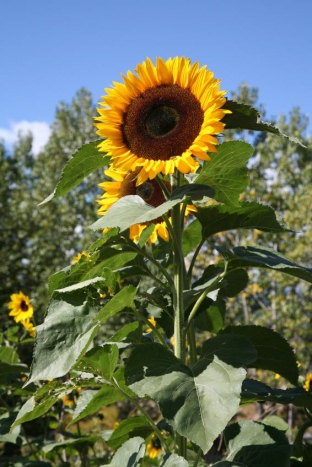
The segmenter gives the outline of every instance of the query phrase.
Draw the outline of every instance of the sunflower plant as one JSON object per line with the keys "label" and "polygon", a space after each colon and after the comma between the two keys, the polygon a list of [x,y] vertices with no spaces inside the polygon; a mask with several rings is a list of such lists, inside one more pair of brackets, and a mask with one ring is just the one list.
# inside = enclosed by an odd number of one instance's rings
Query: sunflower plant
{"label": "sunflower plant", "polygon": [[[113,429],[85,438],[85,443],[100,439],[106,443],[108,455],[104,462],[116,466],[137,466],[141,465],[182,466],[212,465],[221,467],[288,466],[293,461],[307,466],[307,449],[291,460],[293,452],[283,426],[269,419],[240,421],[235,417],[240,407],[251,403],[268,401],[304,407],[309,415],[312,410],[312,394],[298,383],[298,364],[293,350],[283,337],[270,328],[251,325],[228,325],[226,310],[227,300],[241,293],[248,285],[248,271],[258,268],[271,269],[312,283],[312,270],[294,263],[276,251],[256,244],[245,247],[238,245],[231,249],[218,243],[219,232],[248,229],[287,234],[288,228],[269,205],[242,201],[248,182],[247,162],[254,156],[253,146],[241,141],[225,141],[224,135],[227,129],[253,130],[284,137],[274,125],[262,122],[256,109],[227,99],[219,81],[210,70],[181,56],[165,60],[158,58],[155,65],[149,58],[106,90],[95,118],[96,131],[102,139],[84,146],[74,154],[65,168],[56,189],[44,202],[62,196],[75,187],[94,170],[103,167],[105,179],[98,182],[104,193],[98,200],[100,218],[89,228],[99,233],[97,240],[68,267],[55,273],[49,280],[50,301],[44,322],[36,328],[36,340],[32,367],[26,385],[40,381],[41,386],[20,410],[12,427],[42,416],[66,393],[79,389],[79,399],[70,424],[75,423],[95,413],[104,406],[128,400],[136,412],[123,420]],[[272,388],[253,377],[253,368],[280,374],[292,386],[286,389]],[[103,328],[110,319],[119,319],[120,329],[113,335],[103,339]],[[203,251],[210,251],[209,265],[198,273],[197,261]],[[223,447],[219,459],[212,460],[210,453],[217,440]],[[99,465],[99,460],[89,457],[89,465]],[[78,439],[83,442],[84,436],[81,432]]]}

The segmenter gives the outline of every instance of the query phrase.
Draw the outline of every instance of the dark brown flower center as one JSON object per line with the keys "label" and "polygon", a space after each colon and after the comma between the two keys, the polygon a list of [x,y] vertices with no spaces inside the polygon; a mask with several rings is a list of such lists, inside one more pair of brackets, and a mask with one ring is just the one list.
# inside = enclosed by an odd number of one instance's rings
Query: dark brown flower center
{"label": "dark brown flower center", "polygon": [[29,307],[25,301],[23,299],[20,306],[20,307],[23,312],[27,312],[29,308]]}
{"label": "dark brown flower center", "polygon": [[184,89],[177,85],[161,85],[146,90],[137,97],[131,101],[126,112],[125,112],[121,129],[125,145],[137,156],[153,160],[168,160],[172,157],[180,155],[190,147],[200,132],[204,118],[204,114],[199,101],[189,89]]}

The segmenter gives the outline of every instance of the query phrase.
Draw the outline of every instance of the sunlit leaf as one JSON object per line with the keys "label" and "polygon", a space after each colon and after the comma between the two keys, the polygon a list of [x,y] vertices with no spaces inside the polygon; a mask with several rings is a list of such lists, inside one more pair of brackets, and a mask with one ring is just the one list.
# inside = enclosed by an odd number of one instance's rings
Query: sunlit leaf
{"label": "sunlit leaf", "polygon": [[[164,417],[181,435],[185,436],[202,448],[204,452],[208,451],[214,440],[225,427],[228,422],[235,413],[239,405],[241,385],[246,373],[243,368],[235,368],[221,360],[215,354],[211,363],[207,360],[207,364],[203,363],[195,367],[196,373],[181,363],[168,349],[156,343],[137,345],[126,364],[126,378],[128,386],[141,397],[148,395],[158,401]],[[215,421],[213,423],[207,422],[211,420]]]}
{"label": "sunlit leaf", "polygon": [[247,169],[246,164],[248,160],[252,155],[254,150],[253,147],[246,143],[238,141],[226,142],[218,146],[218,153],[210,153],[211,161],[205,163],[199,175],[196,180],[196,183],[203,184],[210,186],[214,189],[215,193],[214,198],[218,201],[227,205],[235,206],[239,205],[239,195],[244,191],[248,184]]}
{"label": "sunlit leaf", "polygon": [[184,457],[178,456],[178,455],[174,453],[169,453],[171,454],[166,454],[163,458],[163,460],[160,466],[161,467],[189,467],[189,464]]}
{"label": "sunlit leaf", "polygon": [[139,417],[132,417],[122,421],[116,428],[111,436],[107,441],[108,445],[114,450],[119,448],[123,443],[129,439],[134,437],[139,436],[146,438],[154,431],[150,424],[145,417],[141,416]]}
{"label": "sunlit leaf", "polygon": [[145,453],[145,442],[143,438],[139,437],[134,437],[125,442],[117,451],[113,457],[110,465],[113,467],[139,467]]}
{"label": "sunlit leaf", "polygon": [[227,427],[224,434],[228,453],[227,460],[243,464],[247,467],[289,467],[289,458],[291,451],[291,447],[284,432],[280,431],[275,428],[259,422],[248,421],[235,423]]}
{"label": "sunlit leaf", "polygon": [[134,307],[133,300],[136,294],[137,290],[134,286],[129,285],[120,290],[101,310],[96,317],[96,321],[98,321],[102,323],[106,321],[120,312],[127,308],[129,309]]}
{"label": "sunlit leaf", "polygon": [[103,153],[98,152],[97,147],[101,139],[84,145],[75,153],[64,168],[60,179],[55,189],[45,200],[40,203],[41,205],[55,198],[61,197],[75,187],[88,175],[94,171],[109,164],[111,158],[103,155]]}
{"label": "sunlit leaf", "polygon": [[98,310],[98,309],[88,302],[79,306],[74,306],[67,302],[57,299],[51,301],[44,323],[37,327],[36,345],[34,351],[33,363],[31,369],[30,378],[27,383],[39,380],[46,380],[60,377],[66,374],[87,349],[91,342],[99,326],[98,322],[92,321]]}

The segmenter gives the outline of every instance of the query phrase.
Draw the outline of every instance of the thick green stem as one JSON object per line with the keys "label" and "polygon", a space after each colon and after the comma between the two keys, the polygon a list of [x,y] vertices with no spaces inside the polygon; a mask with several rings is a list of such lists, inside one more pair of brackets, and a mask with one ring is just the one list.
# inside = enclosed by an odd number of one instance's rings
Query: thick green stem
{"label": "thick green stem", "polygon": [[[184,259],[182,251],[182,236],[183,222],[180,205],[180,203],[172,208],[171,216],[173,251],[173,273],[175,293],[173,294],[174,306],[174,352],[175,356],[185,363],[185,339],[184,314],[183,291],[185,279],[185,268]],[[186,449],[187,439],[176,432],[175,436],[176,450],[177,454],[186,458]],[[179,187],[181,174],[177,171],[171,178],[171,183],[172,189]]]}

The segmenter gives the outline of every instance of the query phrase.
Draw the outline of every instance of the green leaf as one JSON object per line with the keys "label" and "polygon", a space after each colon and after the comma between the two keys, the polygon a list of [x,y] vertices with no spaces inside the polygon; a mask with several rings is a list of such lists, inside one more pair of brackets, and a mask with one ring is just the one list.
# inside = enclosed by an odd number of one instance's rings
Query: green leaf
{"label": "green leaf", "polygon": [[126,325],[116,332],[107,342],[117,343],[118,348],[125,347],[130,343],[135,343],[137,344],[141,342],[142,338],[142,323],[136,321]]}
{"label": "green leaf", "polygon": [[131,195],[125,196],[118,200],[107,212],[104,216],[99,219],[89,227],[94,231],[106,228],[119,227],[120,231],[122,232],[132,226],[137,224],[141,224],[152,221],[160,217],[170,211],[172,207],[178,204],[182,201],[182,198],[168,201],[155,208],[146,203],[139,195]]}
{"label": "green leaf", "polygon": [[21,376],[23,373],[27,373],[29,370],[28,366],[23,364],[11,364],[3,361],[1,362],[0,363],[0,384],[4,386],[9,386],[12,384],[17,381],[21,381]]}
{"label": "green leaf", "polygon": [[227,460],[243,464],[247,467],[289,467],[289,460],[291,452],[291,447],[289,444],[284,432],[278,430],[263,423],[250,421],[235,423],[227,427],[224,433],[225,441],[227,447],[228,455]]}
{"label": "green leaf", "polygon": [[14,348],[1,346],[0,349],[0,361],[5,362],[11,364],[17,364],[19,359],[19,357],[17,353]]}
{"label": "green leaf", "polygon": [[223,299],[216,298],[218,300],[214,301],[208,299],[204,299],[203,306],[205,306],[205,300],[209,301],[207,309],[201,312],[200,308],[195,318],[195,324],[196,328],[213,333],[217,333],[223,328],[224,324],[224,319],[226,311],[225,303]]}
{"label": "green leaf", "polygon": [[298,382],[299,373],[295,355],[293,350],[285,339],[276,332],[268,328],[254,325],[246,325],[244,326],[230,326],[220,332],[221,334],[245,336],[252,343],[258,354],[257,360],[248,366],[255,368],[259,368],[272,371],[281,375],[295,386]]}
{"label": "green leaf", "polygon": [[251,203],[247,202],[243,202],[238,206],[223,206],[225,205],[210,206],[203,208],[198,207],[198,210],[195,214],[202,226],[203,230],[203,236],[207,238],[220,232],[238,229],[257,229],[262,231],[277,232],[284,232],[288,230],[283,224],[277,220],[274,210],[270,207],[255,202]]}
{"label": "green leaf", "polygon": [[103,346],[97,346],[88,351],[80,360],[76,367],[78,370],[98,375],[107,380],[111,381],[114,372],[118,362],[119,354],[118,347],[115,345],[107,345]]}
{"label": "green leaf", "polygon": [[83,145],[72,157],[64,168],[60,179],[55,189],[45,200],[40,203],[41,206],[54,198],[61,197],[75,187],[88,175],[94,171],[109,164],[110,160],[110,157],[106,156],[102,153],[98,152],[97,147],[101,139],[93,142]]}
{"label": "green leaf", "polygon": [[139,467],[145,453],[145,442],[143,438],[139,437],[134,437],[125,442],[118,450],[113,457],[110,465],[113,467]]}
{"label": "green leaf", "polygon": [[134,308],[133,300],[138,290],[134,287],[130,285],[125,287],[112,298],[101,310],[98,314],[95,319],[102,323],[106,321],[110,318],[114,316],[118,313],[128,308]]}
{"label": "green leaf", "polygon": [[204,452],[208,451],[212,445],[214,440],[225,427],[228,422],[235,413],[239,405],[241,385],[246,373],[243,368],[235,368],[221,360],[215,355],[213,361],[205,367],[201,367],[202,372],[194,374],[191,369],[181,363],[168,349],[156,343],[138,345],[134,350],[126,363],[125,375],[128,386],[141,397],[147,395],[155,399],[159,404],[163,415],[171,426],[181,434],[200,446]]}
{"label": "green leaf", "polygon": [[121,446],[124,442],[131,438],[138,436],[145,438],[149,436],[154,431],[150,424],[144,416],[138,417],[132,417],[122,421],[116,428],[111,436],[107,441],[107,443],[111,448],[115,450]]}
{"label": "green leaf", "polygon": [[204,164],[199,176],[196,179],[196,183],[208,185],[212,187],[215,191],[214,198],[218,201],[227,205],[235,206],[239,205],[239,195],[244,191],[248,184],[247,170],[246,165],[248,159],[252,156],[254,149],[249,144],[238,141],[226,142],[218,146],[218,153],[210,153],[211,161]]}
{"label": "green leaf", "polygon": [[93,319],[98,309],[88,302],[80,306],[74,306],[67,302],[57,299],[53,299],[50,304],[44,323],[37,327],[36,343],[30,377],[27,384],[34,381],[53,379],[65,375],[85,352],[99,327],[99,322],[95,323]]}
{"label": "green leaf", "polygon": [[288,136],[280,132],[280,130],[271,123],[263,122],[260,119],[260,115],[258,111],[252,107],[246,104],[239,103],[231,100],[227,100],[223,107],[224,108],[229,110],[233,113],[225,115],[222,120],[226,125],[225,129],[244,129],[249,130],[262,131],[272,133],[287,138],[291,141],[304,147],[298,138]]}
{"label": "green leaf", "polygon": [[0,442],[3,443],[9,442],[10,443],[22,445],[22,440],[19,436],[20,432],[20,427],[18,426],[14,428],[14,429],[10,431],[11,426],[16,418],[13,414],[5,413],[0,416]]}
{"label": "green leaf", "polygon": [[187,225],[183,232],[182,243],[183,255],[186,256],[201,242],[202,238],[202,231],[201,226],[198,220],[196,218],[194,221]]}
{"label": "green leaf", "polygon": [[47,413],[50,408],[57,402],[58,398],[56,395],[49,395],[51,396],[44,397],[39,400],[40,401],[36,403],[35,396],[33,396],[27,400],[18,413],[16,418],[11,428],[12,431],[17,425],[25,422],[33,420],[40,417],[46,413]]}
{"label": "green leaf", "polygon": [[89,447],[93,445],[99,440],[101,439],[100,435],[96,435],[94,436],[88,436],[77,438],[73,438],[58,442],[55,442],[47,444],[42,448],[43,452],[46,453],[53,451],[57,451],[62,450],[66,447],[68,446],[72,446],[78,451],[82,450]]}
{"label": "green leaf", "polygon": [[270,248],[248,246],[250,247],[237,247],[233,248],[234,256],[230,255],[230,268],[245,267],[262,267],[279,271],[304,280],[308,282],[312,283],[312,269],[301,266],[288,259],[280,253]]}
{"label": "green leaf", "polygon": [[192,183],[176,188],[172,193],[169,200],[181,199],[181,200],[185,197],[189,197],[192,201],[200,200],[205,197],[212,198],[214,197],[214,190],[210,187],[204,184]]}
{"label": "green leaf", "polygon": [[172,454],[166,454],[163,458],[163,460],[160,466],[161,467],[189,467],[189,463],[186,460],[186,459],[174,453],[170,453]]}
{"label": "green leaf", "polygon": [[298,407],[304,407],[312,411],[312,394],[306,391],[302,387],[290,388],[285,390],[272,388],[261,382],[253,379],[247,379],[243,382],[242,391],[242,404],[244,405],[249,404],[254,402],[267,401],[282,404],[292,404]]}
{"label": "green leaf", "polygon": [[69,426],[86,417],[91,415],[99,410],[106,405],[115,403],[126,398],[121,392],[117,390],[112,386],[107,384],[103,384],[103,387],[99,390],[89,390],[83,391],[81,395],[78,400],[77,405],[73,414],[73,419],[70,421]]}
{"label": "green leaf", "polygon": [[87,288],[91,287],[89,286],[100,282],[104,282],[103,277],[97,277],[83,281],[77,283],[63,288],[57,289],[56,291],[60,293],[66,293],[71,292],[82,289]]}

